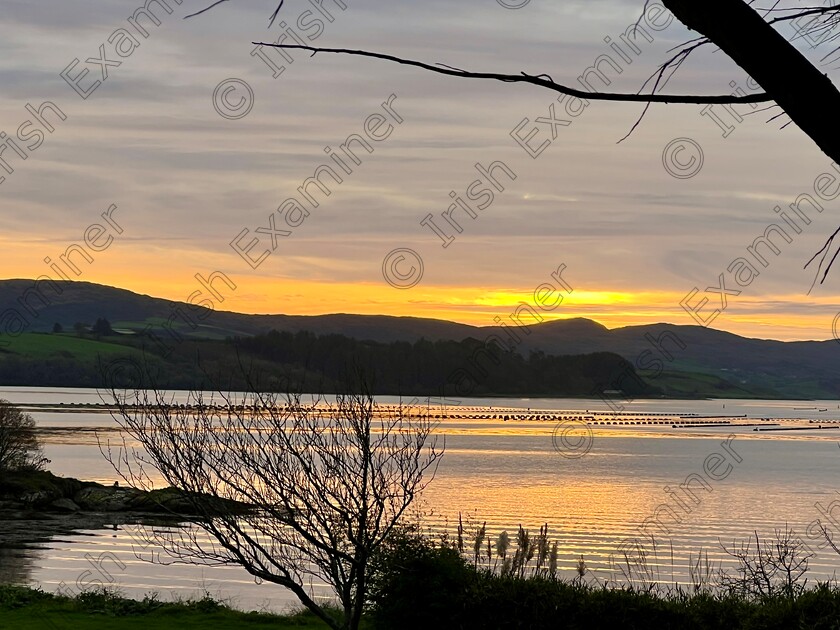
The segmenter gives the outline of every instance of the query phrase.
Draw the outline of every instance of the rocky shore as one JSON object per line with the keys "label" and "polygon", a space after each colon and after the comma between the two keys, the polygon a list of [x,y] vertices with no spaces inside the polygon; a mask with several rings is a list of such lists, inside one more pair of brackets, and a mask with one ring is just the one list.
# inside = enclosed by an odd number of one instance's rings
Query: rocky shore
{"label": "rocky shore", "polygon": [[[22,471],[0,473],[0,547],[18,547],[48,540],[57,535],[66,535],[85,530],[112,528],[124,523],[157,522],[175,524],[188,520],[195,512],[189,500],[176,490],[169,488],[148,492],[129,487],[110,486],[69,478],[58,477],[47,471]],[[247,506],[230,502],[225,505],[226,510],[247,511]]]}

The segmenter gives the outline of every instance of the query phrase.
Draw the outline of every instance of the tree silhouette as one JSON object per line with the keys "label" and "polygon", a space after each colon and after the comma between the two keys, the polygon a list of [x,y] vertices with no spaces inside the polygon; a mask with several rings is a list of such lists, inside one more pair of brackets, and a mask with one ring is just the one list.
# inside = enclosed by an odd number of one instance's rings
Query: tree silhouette
{"label": "tree silhouette", "polygon": [[109,336],[114,334],[113,330],[108,320],[104,318],[98,318],[95,323],[91,331],[98,336]]}
{"label": "tree silhouette", "polygon": [[41,469],[49,460],[43,457],[41,446],[36,433],[36,423],[32,416],[23,412],[7,400],[0,399],[0,472],[14,471],[24,469]]}
{"label": "tree silhouette", "polygon": [[[188,405],[172,405],[170,395],[156,388],[128,391],[110,390],[117,411],[112,415],[128,436],[114,446],[100,444],[100,448],[122,478],[133,486],[149,490],[155,486],[149,472],[154,468],[190,507],[180,519],[194,524],[208,535],[209,541],[199,539],[193,530],[151,527],[141,529],[140,537],[163,548],[181,562],[239,565],[257,579],[289,588],[303,604],[334,630],[358,630],[369,593],[373,558],[433,477],[443,452],[433,433],[436,425],[429,414],[376,404],[366,384],[336,397],[334,404],[320,398],[310,401],[295,393],[283,397],[260,393],[252,383],[247,394],[235,397],[221,390],[210,400],[201,392],[190,392]],[[341,607],[340,615],[313,598],[308,586],[313,578],[331,585]],[[250,510],[233,509],[232,505],[250,505]]]}

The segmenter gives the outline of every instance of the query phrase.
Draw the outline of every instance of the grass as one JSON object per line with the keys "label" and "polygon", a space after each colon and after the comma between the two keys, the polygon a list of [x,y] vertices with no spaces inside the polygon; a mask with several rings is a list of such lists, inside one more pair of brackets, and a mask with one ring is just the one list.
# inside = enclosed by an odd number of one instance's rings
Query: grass
{"label": "grass", "polygon": [[17,337],[9,337],[7,351],[24,356],[29,359],[36,358],[53,358],[58,357],[71,358],[89,362],[94,361],[100,356],[104,357],[134,355],[140,356],[140,352],[130,346],[120,343],[79,337],[72,333],[53,334],[37,333],[25,333]]}
{"label": "grass", "polygon": [[656,377],[648,376],[642,371],[641,375],[652,385],[662,388],[668,397],[683,398],[700,398],[705,397],[725,399],[731,398],[790,399],[833,399],[837,393],[828,384],[817,379],[798,380],[771,374],[758,375],[754,373],[745,375],[739,370],[710,373],[708,367],[693,361],[683,361],[677,360]]}
{"label": "grass", "polygon": [[129,320],[122,320],[111,323],[113,329],[125,329],[139,333],[151,326],[153,331],[158,335],[162,335],[164,329],[170,328],[184,337],[199,340],[211,340],[222,341],[233,336],[251,336],[249,332],[204,324],[197,320],[195,329],[188,322],[177,320],[173,322],[161,317],[150,317],[143,321]]}
{"label": "grass", "polygon": [[237,611],[206,596],[202,599],[170,603],[161,602],[154,596],[138,601],[123,598],[113,591],[108,590],[84,593],[75,598],[71,598],[21,586],[0,585],[0,630],[123,630],[182,630],[196,628],[219,630],[271,628],[275,630],[298,629],[324,629],[329,627],[308,611],[282,615],[266,613]]}

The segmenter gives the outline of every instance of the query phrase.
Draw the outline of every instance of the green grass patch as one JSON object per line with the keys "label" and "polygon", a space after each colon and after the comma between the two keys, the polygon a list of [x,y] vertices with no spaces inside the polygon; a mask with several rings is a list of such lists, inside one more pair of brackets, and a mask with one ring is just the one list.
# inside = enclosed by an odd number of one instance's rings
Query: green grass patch
{"label": "green grass patch", "polygon": [[324,629],[329,627],[308,611],[285,615],[237,611],[207,596],[201,599],[171,603],[161,601],[154,595],[139,601],[124,598],[112,591],[87,592],[73,598],[46,593],[40,590],[25,587],[0,585],[0,629],[31,630],[110,630],[114,629],[161,630],[181,630],[192,628],[220,630],[252,628],[271,628],[277,630],[309,628]]}
{"label": "green grass patch", "polygon": [[185,322],[177,320],[173,322],[163,318],[151,317],[143,321],[118,321],[112,323],[112,329],[116,330],[120,329],[132,331],[138,334],[144,331],[150,326],[155,333],[159,335],[163,334],[164,329],[170,329],[185,337],[192,339],[221,341],[234,336],[250,336],[250,333],[208,325],[197,322],[195,328]]}
{"label": "green grass patch", "polygon": [[28,358],[72,358],[85,361],[94,361],[100,356],[104,358],[116,356],[136,355],[140,357],[140,352],[124,342],[122,343],[113,338],[105,338],[99,339],[79,337],[74,334],[66,334],[25,333],[17,337],[10,337],[6,351]]}

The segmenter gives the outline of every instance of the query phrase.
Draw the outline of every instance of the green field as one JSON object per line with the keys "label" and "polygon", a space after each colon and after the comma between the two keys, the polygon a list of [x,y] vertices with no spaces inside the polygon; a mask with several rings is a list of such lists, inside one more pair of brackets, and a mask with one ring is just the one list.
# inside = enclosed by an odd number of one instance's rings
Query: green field
{"label": "green field", "polygon": [[115,356],[140,355],[139,351],[124,343],[115,342],[113,337],[107,341],[79,337],[72,333],[53,334],[35,333],[25,333],[17,337],[9,337],[9,345],[5,347],[6,351],[28,358],[54,358],[58,357],[76,359],[84,361],[96,360],[99,356],[106,358]]}
{"label": "green field", "polygon": [[163,329],[170,328],[185,337],[199,340],[204,339],[221,341],[233,336],[251,336],[251,332],[234,329],[230,329],[204,324],[196,320],[195,329],[184,321],[178,320],[171,322],[164,318],[156,317],[150,317],[143,321],[134,321],[122,320],[111,323],[114,330],[123,329],[139,333],[150,327],[158,334],[162,333]]}
{"label": "green field", "polygon": [[706,397],[723,398],[736,398],[767,397],[772,398],[774,392],[736,385],[729,381],[720,377],[699,372],[665,371],[656,378],[649,379],[650,383],[663,389],[669,397],[702,398]]}

